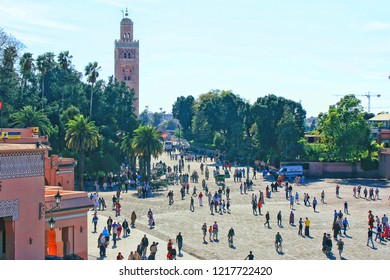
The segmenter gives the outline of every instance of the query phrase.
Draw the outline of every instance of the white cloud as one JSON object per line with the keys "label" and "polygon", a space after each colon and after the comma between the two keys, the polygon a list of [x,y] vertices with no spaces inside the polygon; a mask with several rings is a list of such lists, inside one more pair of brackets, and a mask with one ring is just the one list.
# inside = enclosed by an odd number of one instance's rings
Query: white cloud
{"label": "white cloud", "polygon": [[383,31],[390,31],[390,22],[382,22],[376,21],[378,22],[370,22],[364,25],[363,28],[364,31],[372,32]]}
{"label": "white cloud", "polygon": [[43,28],[52,30],[63,31],[73,31],[80,30],[79,26],[69,23],[66,18],[62,18],[58,15],[64,14],[64,9],[61,14],[57,11],[55,6],[50,6],[42,5],[31,3],[24,3],[22,9],[12,1],[5,1],[0,7],[0,13],[2,17],[3,24],[5,24],[21,30],[21,29],[30,30],[38,28]]}

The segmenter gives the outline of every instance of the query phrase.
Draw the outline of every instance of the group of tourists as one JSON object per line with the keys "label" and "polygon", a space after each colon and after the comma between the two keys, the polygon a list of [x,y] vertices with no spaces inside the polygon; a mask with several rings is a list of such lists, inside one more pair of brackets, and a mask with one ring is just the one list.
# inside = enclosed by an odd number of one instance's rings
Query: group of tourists
{"label": "group of tourists", "polygon": [[[259,188],[258,196],[254,191],[253,179],[257,180],[255,172],[250,180],[247,172],[248,179],[241,183],[241,178],[245,178],[245,169],[236,168],[234,172],[234,182],[239,184],[232,186],[224,184],[217,184],[216,189],[211,190],[207,183],[207,178],[203,172],[208,166],[201,161],[201,174],[206,177],[202,180],[201,189],[197,188],[197,183],[189,176],[192,167],[188,162],[187,169],[188,173],[181,174],[184,170],[184,159],[180,156],[179,163],[172,168],[176,175],[180,187],[169,190],[167,194],[169,206],[174,204],[174,192],[179,191],[182,200],[185,200],[187,195],[191,211],[195,212],[197,205],[201,207],[208,204],[210,215],[231,213],[231,190],[237,190],[244,195],[253,192],[250,201],[253,216],[263,216],[263,211],[265,207],[264,226],[271,229],[272,220],[271,215],[276,218],[277,227],[283,228],[283,209],[274,212],[266,208],[264,204],[272,203],[273,196],[278,196],[279,189],[285,190],[284,195],[289,204],[290,208],[285,218],[290,226],[295,226],[295,218],[300,206],[300,193],[292,190],[301,182],[301,178],[291,183],[279,177],[271,185],[255,186]],[[341,259],[345,244],[343,238],[348,237],[349,221],[347,215],[350,215],[348,200],[342,200],[343,210],[334,211],[334,216],[331,233],[324,233],[322,241],[322,250],[327,256],[331,255],[333,242],[335,244]],[[386,215],[381,219],[374,215],[369,211],[367,247],[370,243],[374,249],[374,242],[382,243],[389,238],[390,230]],[[220,228],[216,220],[208,226],[205,222],[201,227],[204,243],[212,242],[219,243]],[[318,208],[322,209],[325,204],[325,191],[323,190],[312,198],[306,190],[303,194],[304,206],[313,207],[314,214],[319,213]],[[183,241],[180,232],[176,240],[172,238],[167,240],[167,250],[166,259],[175,260],[181,253]],[[353,197],[369,200],[379,200],[379,188],[364,188],[359,185],[353,188]],[[302,216],[298,220],[298,235],[304,237],[310,237],[311,223],[309,217]],[[116,244],[116,240],[120,240],[124,230],[123,222],[117,221],[116,231],[111,226],[111,231],[116,232],[116,236],[110,234],[106,241]],[[154,259],[149,247],[149,254],[135,250],[131,252],[131,259]],[[229,226],[226,230],[229,247],[234,247],[233,242],[235,235],[234,228]],[[150,230],[156,226],[152,210],[148,209],[148,223]],[[341,186],[336,184],[336,197],[341,199]],[[121,216],[120,209],[118,213],[116,203],[114,208],[116,220]],[[97,202],[96,209],[102,209]],[[228,170],[232,166],[222,166]],[[114,195],[120,201],[120,195]],[[254,257],[251,253],[248,259]],[[101,235],[107,237],[102,231]],[[197,170],[192,170],[193,175]],[[320,203],[316,200],[320,197]],[[145,250],[145,243],[142,250]]]}

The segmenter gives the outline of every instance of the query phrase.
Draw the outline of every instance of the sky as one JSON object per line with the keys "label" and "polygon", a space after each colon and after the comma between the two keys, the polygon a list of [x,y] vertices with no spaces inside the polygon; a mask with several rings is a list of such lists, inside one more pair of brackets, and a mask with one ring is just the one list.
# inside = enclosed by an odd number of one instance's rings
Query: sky
{"label": "sky", "polygon": [[271,94],[300,102],[307,113],[307,117],[316,116],[340,100],[345,94],[356,94],[367,111],[369,99],[371,113],[390,111],[390,1],[334,0],[322,1],[302,0],[298,1],[282,0],[269,1],[257,0],[225,1],[219,0],[59,0],[0,0],[0,27],[26,45],[24,51],[33,53],[34,57],[49,51],[57,55],[62,51],[70,51],[75,69],[82,73],[88,62],[97,62],[101,67],[100,78],[107,81],[109,76],[114,75],[114,41],[119,38],[120,23],[126,6],[134,25],[134,39],[140,42],[140,112],[148,107],[149,111],[170,113],[177,97],[191,95],[196,97],[213,89],[230,90],[252,104],[260,97]]}

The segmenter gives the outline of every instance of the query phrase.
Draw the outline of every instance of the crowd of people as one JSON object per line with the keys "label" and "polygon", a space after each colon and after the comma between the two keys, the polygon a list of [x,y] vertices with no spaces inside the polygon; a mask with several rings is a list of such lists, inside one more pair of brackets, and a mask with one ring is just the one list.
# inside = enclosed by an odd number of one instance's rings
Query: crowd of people
{"label": "crowd of people", "polygon": [[[283,228],[283,211],[287,212],[288,225],[295,227],[295,218],[301,206],[313,207],[313,216],[326,207],[325,190],[319,191],[318,196],[313,196],[303,189],[297,187],[302,184],[301,178],[290,181],[280,177],[264,185],[254,184],[253,180],[258,180],[256,176],[257,169],[236,168],[231,165],[222,165],[222,170],[231,172],[232,167],[235,186],[223,183],[210,187],[204,171],[209,168],[202,158],[194,158],[177,155],[171,155],[171,159],[178,160],[173,166],[167,169],[174,173],[175,183],[179,188],[174,187],[167,192],[169,206],[174,205],[174,196],[177,192],[183,201],[188,199],[190,212],[201,211],[204,215],[219,216],[232,213],[232,204],[231,193],[233,189],[243,195],[252,194],[248,204],[254,216],[264,216],[264,226],[271,229],[273,222],[272,216],[276,217],[276,224],[279,228]],[[336,244],[340,259],[345,247],[344,238],[348,237],[350,210],[348,200],[343,200],[342,210],[334,211],[332,228],[327,229],[333,233],[325,232],[322,239],[322,251],[329,257],[332,253],[332,243]],[[130,228],[134,226],[135,220],[132,219],[130,226],[125,227],[125,219],[121,221],[121,190],[112,196],[113,209],[116,221],[108,222],[100,234],[98,241],[99,247],[106,247],[101,249],[101,256],[105,256],[105,250],[111,241],[116,247],[116,242],[130,233]],[[367,246],[375,247],[374,242],[385,242],[389,239],[390,229],[386,214],[380,218],[374,215],[370,209],[368,220]],[[143,238],[138,247],[130,252],[128,259],[155,259],[158,243],[152,248],[153,243],[149,245]],[[211,224],[204,223],[201,227],[203,238],[203,243],[219,243],[220,227],[215,217]],[[166,260],[174,260],[182,256],[183,240],[181,233],[174,239],[168,239],[167,244]],[[368,188],[358,185],[353,188],[353,199],[363,198],[368,201],[379,200],[379,188]],[[274,196],[279,196],[283,189],[289,210],[282,208],[273,214],[264,205],[271,203]],[[311,237],[311,221],[309,216],[298,217],[298,235],[304,237]],[[90,195],[94,203],[95,214],[106,209],[105,201],[95,193]],[[194,161],[201,164],[201,189],[197,189],[199,179],[194,180],[194,174],[199,175],[193,168],[191,177],[191,164]],[[222,229],[227,232],[228,247],[234,247],[235,229],[231,227]],[[150,208],[147,212],[148,227],[152,229],[156,226],[153,213]],[[98,215],[93,215],[94,232],[97,232]],[[341,185],[336,185],[336,197],[341,200]],[[300,191],[303,192],[303,205],[300,204]],[[252,251],[246,259],[254,259]],[[117,259],[124,259],[123,254],[119,253]],[[218,164],[214,171],[220,173]],[[259,190],[255,192],[254,185]],[[187,169],[185,174],[185,163]],[[263,174],[263,179],[267,176]],[[208,204],[208,208],[203,206]]]}

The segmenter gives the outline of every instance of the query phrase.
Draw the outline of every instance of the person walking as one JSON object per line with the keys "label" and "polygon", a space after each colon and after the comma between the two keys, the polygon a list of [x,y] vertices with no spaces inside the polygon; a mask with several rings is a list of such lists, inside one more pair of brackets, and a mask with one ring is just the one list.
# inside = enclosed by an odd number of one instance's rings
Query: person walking
{"label": "person walking", "polygon": [[[178,256],[180,257],[182,256],[181,249],[182,251],[183,241],[183,237],[180,231],[179,233],[176,237],[176,241],[178,249]],[[206,228],[207,230],[207,225]],[[205,240],[205,235],[204,238]]]}
{"label": "person walking", "polygon": [[127,220],[125,218],[123,222],[122,221],[122,225],[124,233],[124,235],[122,236],[127,237],[130,233],[130,228]]}
{"label": "person walking", "polygon": [[266,220],[267,221],[263,224],[265,225],[269,226],[267,227],[270,228],[270,222],[269,224],[270,218],[270,214],[268,210],[265,216]]}
{"label": "person walking", "polygon": [[151,260],[155,260],[155,258],[157,251],[158,248],[157,247],[159,243],[154,241],[153,241],[151,246],[150,247],[150,253],[148,259]]}
{"label": "person walking", "polygon": [[231,227],[228,233],[228,241],[229,247],[234,247],[233,242],[233,238],[235,234],[235,232],[233,228],[234,227]]}
{"label": "person walking", "polygon": [[135,223],[137,216],[134,210],[131,215],[131,227],[134,228],[135,228]]}
{"label": "person walking", "polygon": [[299,204],[299,194],[300,193],[296,192],[295,197],[295,203],[298,204]]}
{"label": "person walking", "polygon": [[340,238],[337,243],[337,245],[339,253],[340,259],[342,259],[342,254],[344,247],[344,243],[341,238]]}
{"label": "person walking", "polygon": [[382,226],[383,225],[379,224],[376,229],[376,235],[375,240],[376,242],[379,237],[379,241],[381,244],[382,240]]}
{"label": "person walking", "polygon": [[212,238],[213,234],[213,227],[211,224],[208,230],[209,234],[209,241],[212,242],[213,242]]}
{"label": "person walking", "polygon": [[277,215],[277,222],[279,227],[282,227],[282,215],[280,210]]}
{"label": "person walking", "polygon": [[107,227],[109,234],[110,236],[111,234],[111,230],[113,222],[113,220],[110,215],[109,218],[107,220]]}
{"label": "person walking", "polygon": [[118,225],[115,220],[112,225],[112,229],[113,241],[113,246],[116,247],[117,238],[118,230]]}
{"label": "person walking", "polygon": [[321,202],[325,204],[325,192],[326,191],[322,190],[321,195]]}
{"label": "person walking", "polygon": [[148,218],[148,222],[150,229],[153,229],[155,225],[155,223],[152,210],[150,209],[149,208],[147,216]]}
{"label": "person walking", "polygon": [[203,195],[201,191],[198,196],[199,202],[199,206],[203,206]]}
{"label": "person walking", "polygon": [[312,203],[314,212],[316,212],[317,200],[315,196],[313,199],[313,202]]}
{"label": "person walking", "polygon": [[256,200],[252,200],[252,209],[253,215],[257,216],[257,205]]}
{"label": "person walking", "polygon": [[344,203],[344,213],[348,215],[349,215],[348,207],[348,203],[346,200]]}
{"label": "person walking", "polygon": [[260,216],[262,215],[261,210],[262,206],[262,202],[260,198],[259,199],[257,204],[258,210],[258,212]]}
{"label": "person walking", "polygon": [[303,236],[302,232],[303,228],[303,222],[301,217],[299,220],[299,226],[298,235]]}
{"label": "person walking", "polygon": [[98,232],[97,231],[97,224],[99,219],[96,212],[95,211],[93,218],[92,217],[92,221],[94,228],[93,234],[94,233]]}
{"label": "person walking", "polygon": [[343,221],[343,234],[346,235],[346,231],[348,227],[349,229],[349,223],[347,219],[347,217],[345,217]]}
{"label": "person walking", "polygon": [[293,210],[294,210],[294,206],[293,208],[294,202],[294,196],[290,196],[289,199],[290,205],[290,209]]}
{"label": "person walking", "polygon": [[335,221],[333,224],[332,231],[333,229],[333,237],[336,241],[337,240],[338,234],[339,234],[341,229],[340,226],[339,221]]}
{"label": "person walking", "polygon": [[294,226],[294,214],[292,210],[290,213],[289,222],[289,224],[292,226]]}
{"label": "person walking", "polygon": [[256,180],[257,179],[256,176],[256,170],[257,169],[253,168],[253,173],[252,180],[255,179]]}
{"label": "person walking", "polygon": [[368,247],[370,242],[372,245],[372,249],[376,249],[375,248],[373,240],[373,232],[371,227],[368,228],[368,234],[367,245]]}
{"label": "person walking", "polygon": [[116,260],[123,260],[124,258],[124,256],[120,253],[122,252],[119,252],[116,258]]}
{"label": "person walking", "polygon": [[193,212],[195,211],[194,204],[194,199],[191,195],[190,202],[190,211]]}
{"label": "person walking", "polygon": [[207,231],[207,227],[206,223],[204,223],[201,229],[202,229],[203,237],[203,243],[207,243],[205,239],[206,237]]}
{"label": "person walking", "polygon": [[310,221],[307,216],[304,223],[305,225],[305,236],[310,236],[310,231],[309,233],[310,227]]}
{"label": "person walking", "polygon": [[142,256],[140,257],[145,256],[146,256],[147,250],[149,245],[149,241],[145,233],[144,236],[141,240],[141,241],[143,248],[142,254],[139,254]]}
{"label": "person walking", "polygon": [[251,250],[245,259],[246,260],[254,260],[254,256]]}
{"label": "person walking", "polygon": [[215,221],[213,227],[213,240],[218,242],[219,241],[218,239],[219,227],[217,223],[217,221]]}

